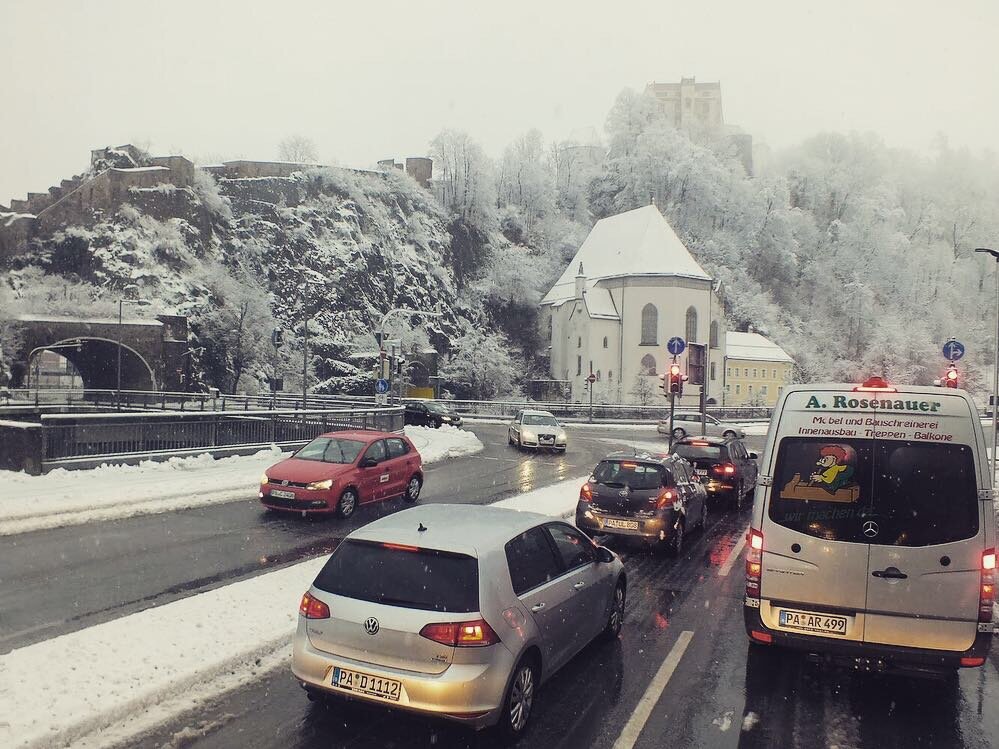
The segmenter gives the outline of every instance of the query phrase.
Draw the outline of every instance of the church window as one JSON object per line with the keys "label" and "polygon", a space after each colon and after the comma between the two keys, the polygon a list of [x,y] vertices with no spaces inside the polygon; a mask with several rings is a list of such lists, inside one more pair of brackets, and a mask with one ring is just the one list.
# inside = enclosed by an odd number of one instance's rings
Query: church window
{"label": "church window", "polygon": [[649,303],[644,306],[642,310],[641,323],[641,345],[656,345],[658,342],[658,311],[654,304]]}
{"label": "church window", "polygon": [[604,335],[603,340],[603,348],[606,349],[608,348],[608,337]]}
{"label": "church window", "polygon": [[641,358],[641,374],[648,376],[652,376],[657,375],[655,358],[651,354],[647,354]]}
{"label": "church window", "polygon": [[686,340],[688,343],[697,341],[697,310],[692,306],[687,309],[686,316]]}
{"label": "church window", "polygon": [[714,362],[713,361],[710,365],[710,377],[711,381],[715,381],[716,379],[716,366]]}
{"label": "church window", "polygon": [[581,374],[582,369],[581,362],[582,361],[581,356],[577,355],[577,376],[580,376]]}

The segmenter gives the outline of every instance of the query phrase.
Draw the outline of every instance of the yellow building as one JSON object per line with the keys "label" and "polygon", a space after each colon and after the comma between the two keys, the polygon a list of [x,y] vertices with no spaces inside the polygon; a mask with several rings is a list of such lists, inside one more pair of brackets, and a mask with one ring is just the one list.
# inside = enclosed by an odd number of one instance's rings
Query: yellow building
{"label": "yellow building", "polygon": [[775,406],[781,387],[791,382],[794,360],[779,346],[763,336],[752,332],[726,332],[726,345],[724,393],[723,406]]}

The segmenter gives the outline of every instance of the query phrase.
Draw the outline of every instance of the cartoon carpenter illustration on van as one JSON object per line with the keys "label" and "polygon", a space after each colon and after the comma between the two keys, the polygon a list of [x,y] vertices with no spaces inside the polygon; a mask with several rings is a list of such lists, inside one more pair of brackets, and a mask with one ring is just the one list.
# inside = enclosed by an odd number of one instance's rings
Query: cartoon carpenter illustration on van
{"label": "cartoon carpenter illustration on van", "polygon": [[825,444],[819,450],[819,456],[809,473],[807,480],[802,481],[802,473],[795,473],[792,480],[782,489],[781,498],[833,502],[854,503],[859,498],[860,488],[853,479],[856,463],[856,452],[847,444]]}

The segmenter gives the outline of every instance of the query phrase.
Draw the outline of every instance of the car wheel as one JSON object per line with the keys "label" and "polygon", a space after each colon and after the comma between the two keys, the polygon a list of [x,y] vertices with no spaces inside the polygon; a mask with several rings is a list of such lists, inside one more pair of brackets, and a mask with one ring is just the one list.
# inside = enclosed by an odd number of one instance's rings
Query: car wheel
{"label": "car wheel", "polygon": [[356,509],[358,499],[356,491],[352,488],[348,488],[341,494],[337,508],[337,514],[342,519],[346,519],[353,515]]}
{"label": "car wheel", "polygon": [[519,661],[514,671],[513,677],[508,688],[500,721],[503,732],[512,739],[516,739],[523,735],[528,725],[534,703],[538,677],[538,670],[534,663],[528,656]]}
{"label": "car wheel", "polygon": [[727,440],[730,440],[735,438],[736,436],[735,432],[730,430],[726,430],[723,434],[723,438]]}
{"label": "car wheel", "polygon": [[615,588],[614,594],[611,603],[611,608],[606,626],[602,634],[605,639],[612,640],[617,638],[622,628],[625,610],[626,592],[626,587],[625,583],[622,579]]}
{"label": "car wheel", "polygon": [[673,428],[672,436],[675,441],[681,440],[687,435],[684,429],[679,427]]}
{"label": "car wheel", "polygon": [[415,503],[419,498],[422,485],[422,482],[419,476],[414,474],[409,481],[404,496],[404,500],[409,503]]}
{"label": "car wheel", "polygon": [[508,444],[512,446],[515,445],[515,441],[508,430]]}
{"label": "car wheel", "polygon": [[675,526],[670,545],[670,551],[673,556],[678,557],[682,554],[684,546],[685,525],[683,520],[681,518]]}

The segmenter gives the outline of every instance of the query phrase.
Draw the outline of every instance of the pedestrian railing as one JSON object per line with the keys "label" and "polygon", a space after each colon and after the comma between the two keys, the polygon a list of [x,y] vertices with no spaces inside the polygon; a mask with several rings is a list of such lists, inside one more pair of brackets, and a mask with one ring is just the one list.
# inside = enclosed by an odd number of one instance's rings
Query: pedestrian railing
{"label": "pedestrian railing", "polygon": [[253,410],[236,412],[172,413],[101,413],[42,415],[42,464],[81,458],[132,456],[142,454],[180,454],[224,448],[247,448],[306,442],[325,432],[352,430],[374,430],[396,432],[403,429],[403,408],[354,408],[291,410]]}

